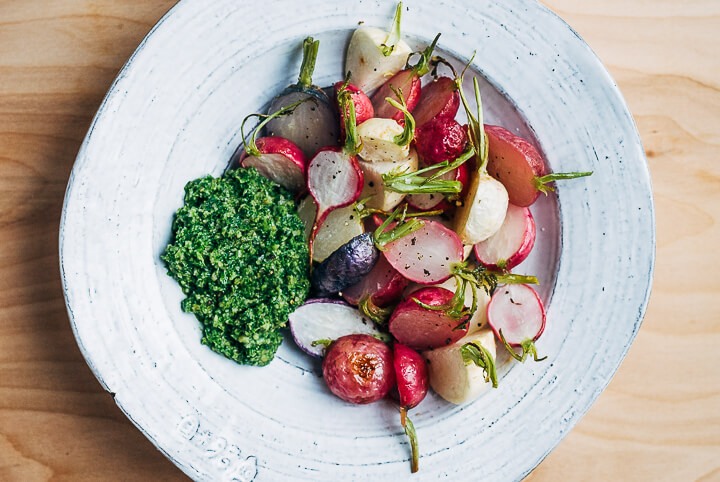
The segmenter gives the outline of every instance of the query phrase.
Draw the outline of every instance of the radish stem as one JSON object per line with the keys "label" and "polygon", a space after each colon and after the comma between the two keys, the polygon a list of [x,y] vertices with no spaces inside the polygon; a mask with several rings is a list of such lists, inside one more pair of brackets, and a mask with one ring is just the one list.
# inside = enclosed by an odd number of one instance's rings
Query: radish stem
{"label": "radish stem", "polygon": [[492,354],[483,346],[480,344],[475,342],[471,342],[463,345],[460,350],[463,360],[466,365],[473,363],[484,370],[485,378],[485,382],[492,382],[492,386],[496,388],[498,387],[496,367]]}
{"label": "radish stem", "polygon": [[535,177],[534,182],[536,189],[546,195],[551,191],[554,191],[554,187],[545,184],[559,180],[573,179],[593,175],[593,170],[588,172],[579,172],[557,173],[553,173],[540,177]]}
{"label": "radish stem", "polygon": [[358,305],[359,311],[379,325],[386,325],[393,311],[394,307],[379,308],[372,300],[371,295],[365,294],[360,300]]}
{"label": "radish stem", "polygon": [[[244,119],[241,125],[241,135],[245,144],[245,152],[250,156],[257,156],[261,154],[256,145],[256,137],[259,131],[270,121],[275,118],[292,114],[296,107],[305,102],[311,100],[317,104],[317,100],[311,97],[307,97],[280,109],[274,113],[269,115],[259,114],[250,114]],[[244,128],[245,124],[251,117],[264,118],[254,129],[249,142],[245,142]]]}
{"label": "radish stem", "polygon": [[342,120],[346,135],[343,151],[350,156],[356,156],[362,149],[362,142],[359,142],[359,137],[357,131],[356,118],[354,104],[351,97],[351,93],[347,89],[350,79],[350,73],[347,74],[345,82],[338,92],[337,97],[338,104],[342,113]]}
{"label": "radish stem", "polygon": [[[404,69],[412,69],[414,73],[417,77],[421,77],[430,71],[430,67],[429,65],[432,55],[434,49],[441,34],[439,32],[430,45],[424,50],[420,52],[414,52],[409,55],[408,60]],[[413,67],[409,62],[411,57],[416,54],[420,56],[420,58],[417,63]]]}
{"label": "radish stem", "polygon": [[405,222],[407,204],[405,204],[403,213],[397,225],[392,229],[388,231],[384,231],[399,214],[402,207],[397,208],[374,233],[373,237],[377,248],[382,251],[386,250],[385,245],[401,238],[424,227],[425,223],[421,220],[414,218]]}
{"label": "radish stem", "polygon": [[414,118],[409,111],[401,89],[396,89],[391,86],[390,87],[400,101],[399,103],[390,97],[386,97],[385,100],[404,114],[404,128],[402,133],[393,137],[393,142],[397,145],[401,147],[408,145],[413,141],[415,133],[415,122]]}
{"label": "radish stem", "polygon": [[314,71],[319,45],[319,40],[314,41],[312,37],[307,37],[303,43],[303,58],[298,79],[298,85],[306,89],[312,86],[312,76]]}
{"label": "radish stem", "polygon": [[[429,194],[433,193],[448,194],[459,194],[463,187],[460,181],[437,179],[441,176],[457,168],[474,156],[475,152],[474,147],[470,146],[456,160],[451,163],[447,160],[434,165],[416,171],[399,173],[393,172],[382,175],[384,187],[390,191],[407,194]],[[419,175],[436,170],[438,171],[429,177],[424,177]]]}
{"label": "radish stem", "polygon": [[401,33],[400,29],[402,8],[402,2],[399,2],[396,8],[395,16],[393,20],[392,28],[386,39],[381,45],[382,54],[386,57],[392,53],[395,47],[401,41]]}
{"label": "radish stem", "polygon": [[412,473],[416,473],[419,468],[419,447],[416,432],[413,424],[407,415],[407,411],[405,407],[401,407],[401,423],[410,441],[411,449],[411,469]]}
{"label": "radish stem", "polygon": [[502,329],[499,329],[498,333],[505,347],[512,357],[519,361],[524,363],[528,355],[532,353],[534,361],[538,362],[545,360],[547,356],[539,358],[537,352],[533,339],[528,339],[524,341],[519,345],[522,350],[522,354],[518,354],[514,349],[507,341],[502,333]]}

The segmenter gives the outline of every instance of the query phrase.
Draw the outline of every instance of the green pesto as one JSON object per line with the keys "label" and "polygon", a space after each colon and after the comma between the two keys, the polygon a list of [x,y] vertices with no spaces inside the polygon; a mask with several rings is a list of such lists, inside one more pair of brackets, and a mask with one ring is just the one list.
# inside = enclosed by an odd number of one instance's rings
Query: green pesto
{"label": "green pesto", "polygon": [[289,314],[306,299],[309,289],[309,252],[304,236],[304,227],[298,215],[291,193],[258,173],[255,168],[231,170],[219,179],[209,176],[189,182],[185,187],[184,205],[176,212],[172,230],[172,240],[162,256],[168,269],[168,274],[177,280],[186,296],[181,305],[185,312],[194,313],[203,327],[202,343],[219,353],[241,364],[264,366],[271,361],[282,340],[280,328],[286,325]]}

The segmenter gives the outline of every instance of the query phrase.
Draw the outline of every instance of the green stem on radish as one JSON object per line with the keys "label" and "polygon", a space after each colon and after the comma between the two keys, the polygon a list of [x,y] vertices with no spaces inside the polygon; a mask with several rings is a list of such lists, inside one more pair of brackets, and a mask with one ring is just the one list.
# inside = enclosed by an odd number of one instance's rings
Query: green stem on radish
{"label": "green stem on radish", "polygon": [[[404,208],[399,206],[384,222],[382,225],[377,228],[373,235],[374,242],[377,248],[382,251],[386,251],[385,245],[401,238],[424,227],[425,223],[421,220],[415,218],[405,221],[408,204],[404,204]],[[401,209],[403,212],[398,222],[394,228],[388,231],[384,231],[400,213]]]}
{"label": "green stem on radish", "polygon": [[369,318],[378,325],[386,325],[393,311],[392,307],[381,308],[374,303],[370,295],[366,294],[360,300],[358,305],[359,311]]}
{"label": "green stem on radish", "polygon": [[[415,74],[419,77],[421,77],[430,71],[430,61],[432,57],[432,53],[441,34],[439,32],[430,45],[424,50],[420,52],[413,52],[408,56],[408,60],[404,69],[412,69]],[[416,65],[410,65],[410,58],[414,55],[419,55],[420,57]]]}
{"label": "green stem on radish", "polygon": [[382,54],[387,57],[392,53],[395,47],[401,41],[401,33],[400,29],[402,8],[402,2],[399,2],[397,6],[393,23],[390,33],[381,45]]}
{"label": "green stem on radish", "polygon": [[407,414],[407,410],[405,407],[401,407],[401,423],[410,441],[411,449],[411,469],[412,473],[416,473],[419,468],[419,446],[416,432],[413,424]]}
{"label": "green stem on radish", "polygon": [[471,64],[476,54],[474,53],[459,76],[456,76],[455,82],[460,96],[461,101],[468,117],[469,134],[469,140],[479,154],[478,171],[482,173],[486,171],[487,164],[489,156],[489,144],[485,131],[481,97],[477,78],[473,77],[473,83],[474,91],[477,107],[477,115],[474,114],[465,96],[464,91],[462,86],[464,78],[464,74]]}
{"label": "green stem on radish", "polygon": [[478,343],[474,342],[465,343],[461,348],[461,353],[463,360],[466,365],[473,363],[484,370],[485,380],[487,382],[492,382],[493,387],[497,389],[498,385],[496,367],[492,354],[485,347]]}
{"label": "green stem on radish", "polygon": [[528,339],[522,342],[520,348],[522,350],[522,354],[518,354],[512,346],[508,343],[503,334],[501,328],[498,333],[505,347],[511,356],[520,362],[524,363],[528,355],[528,354],[532,354],[534,361],[538,362],[545,360],[547,356],[539,358],[537,352],[533,339]]}
{"label": "green stem on radish", "polygon": [[[311,97],[306,98],[295,102],[285,107],[270,115],[258,114],[250,114],[244,119],[241,125],[241,135],[242,137],[245,144],[245,152],[250,156],[257,156],[261,154],[256,145],[256,137],[259,131],[272,119],[292,114],[296,107],[305,102],[311,100],[317,103],[317,100]],[[245,124],[251,117],[257,117],[263,119],[254,129],[249,142],[244,141],[245,140],[244,129]]]}
{"label": "green stem on radish", "polygon": [[[474,285],[456,274],[455,279],[457,288],[451,299],[447,304],[441,305],[430,305],[420,301],[416,298],[411,298],[414,302],[423,308],[432,311],[443,311],[452,318],[457,319],[465,319],[462,323],[458,324],[453,330],[461,329],[465,329],[469,320],[473,315],[477,308],[477,294]],[[473,300],[471,308],[465,310],[465,293],[469,283],[473,293]]]}
{"label": "green stem on radish", "polygon": [[323,345],[326,349],[330,345],[332,344],[333,340],[329,339],[318,339],[320,340],[315,340],[311,342],[311,346],[314,347],[319,345]]}
{"label": "green stem on radish", "polygon": [[560,180],[573,179],[592,175],[593,171],[588,172],[579,172],[557,173],[553,173],[540,177],[535,177],[534,182],[536,189],[546,195],[551,191],[554,191],[554,187],[546,185],[548,183]]}
{"label": "green stem on radish", "polygon": [[392,338],[390,334],[386,333],[374,333],[376,334],[371,334],[371,336],[384,343],[390,343],[392,342]]}
{"label": "green stem on radish", "polygon": [[342,115],[342,120],[346,135],[344,147],[343,148],[344,152],[350,156],[355,156],[361,151],[363,146],[357,132],[355,108],[350,93],[347,89],[350,79],[350,73],[348,72],[344,83],[337,93],[337,99]]}
{"label": "green stem on radish", "polygon": [[[446,161],[412,172],[391,172],[382,176],[385,188],[390,191],[407,194],[459,194],[463,189],[462,182],[437,178],[457,168],[474,156],[475,152],[474,147],[470,146],[452,163]],[[419,175],[430,171],[438,170],[431,177],[423,177]]]}
{"label": "green stem on radish", "polygon": [[319,40],[315,40],[311,37],[306,37],[303,42],[303,58],[298,79],[298,85],[307,89],[312,85],[312,77],[314,70],[318,52],[319,44]]}
{"label": "green stem on radish", "polygon": [[393,137],[393,142],[397,145],[403,147],[410,144],[413,141],[415,133],[415,122],[414,118],[409,111],[401,89],[396,89],[391,86],[390,87],[400,101],[399,103],[390,97],[386,97],[385,100],[404,114],[404,128],[402,133]]}

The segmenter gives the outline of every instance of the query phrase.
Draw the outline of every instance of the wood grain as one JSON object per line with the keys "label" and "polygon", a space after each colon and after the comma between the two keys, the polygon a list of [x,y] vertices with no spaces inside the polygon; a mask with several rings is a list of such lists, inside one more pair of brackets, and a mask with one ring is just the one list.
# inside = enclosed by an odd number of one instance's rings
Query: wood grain
{"label": "wood grain", "polygon": [[[611,70],[634,114],[647,151],[654,187],[657,216],[657,261],[654,288],[645,322],[625,362],[604,394],[559,447],[530,475],[529,480],[720,480],[720,367],[713,356],[720,343],[720,282],[714,272],[720,265],[716,241],[720,235],[720,58],[720,3],[710,0],[683,2],[664,0],[554,0],[545,2],[581,34]],[[77,348],[67,320],[58,270],[57,233],[65,186],[73,161],[94,113],[120,67],[154,23],[174,2],[167,0],[0,0],[0,297],[0,480],[181,479],[185,476],[161,455],[134,427],[95,380]]]}

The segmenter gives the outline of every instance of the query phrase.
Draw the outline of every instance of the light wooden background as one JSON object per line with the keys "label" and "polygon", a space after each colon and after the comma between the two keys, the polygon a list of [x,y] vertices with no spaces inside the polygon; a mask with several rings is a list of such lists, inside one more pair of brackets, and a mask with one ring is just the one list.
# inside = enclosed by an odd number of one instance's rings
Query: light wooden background
{"label": "light wooden background", "polygon": [[[720,0],[550,0],[546,2],[585,38],[608,66],[630,105],[646,148],[653,181],[657,214],[657,261],[653,294],[644,324],[623,365],[603,395],[574,430],[530,476],[530,481],[584,480],[720,480],[720,158]],[[64,190],[75,156],[94,113],[120,67],[154,23],[173,4],[173,0],[0,0],[0,480],[141,480],[183,479],[183,475],[136,430],[95,380],[77,348],[67,320],[58,270],[57,235]]]}

